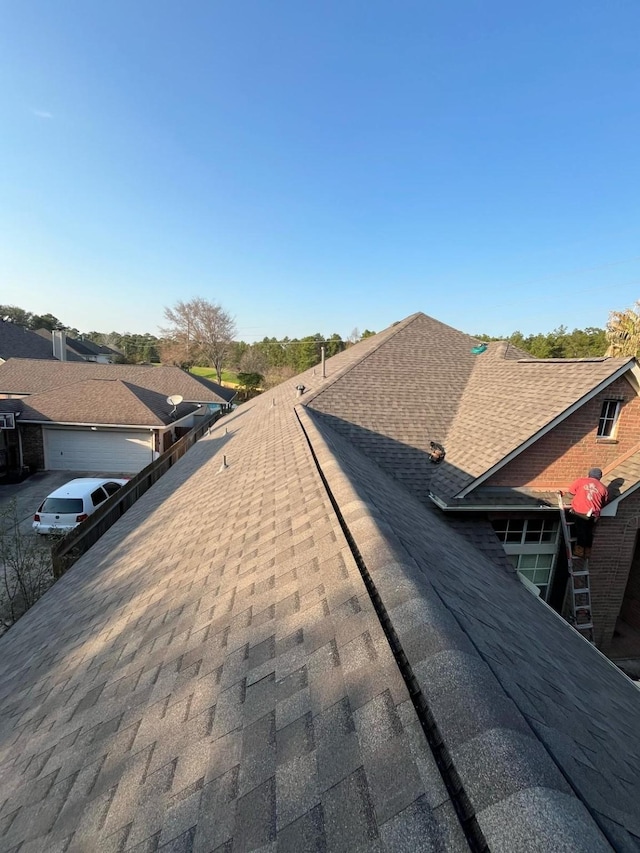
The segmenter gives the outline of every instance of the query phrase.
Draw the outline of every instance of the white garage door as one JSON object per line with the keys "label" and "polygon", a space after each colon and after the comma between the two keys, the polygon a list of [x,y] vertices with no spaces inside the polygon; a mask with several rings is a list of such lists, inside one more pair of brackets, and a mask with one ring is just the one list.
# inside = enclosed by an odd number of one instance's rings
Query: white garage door
{"label": "white garage door", "polygon": [[131,432],[91,430],[51,429],[44,428],[45,463],[48,470],[62,470],[113,473],[136,473],[152,461],[151,432]]}

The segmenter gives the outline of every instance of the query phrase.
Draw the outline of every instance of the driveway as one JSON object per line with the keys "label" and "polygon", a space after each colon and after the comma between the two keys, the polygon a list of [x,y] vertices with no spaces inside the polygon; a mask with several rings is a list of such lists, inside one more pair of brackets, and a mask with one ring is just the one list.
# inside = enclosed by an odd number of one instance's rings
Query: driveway
{"label": "driveway", "polygon": [[[32,475],[20,483],[0,485],[0,520],[5,509],[7,509],[12,499],[16,499],[17,505],[19,522],[19,528],[22,533],[31,533],[33,516],[40,504],[52,491],[73,479],[84,477],[126,477],[130,475],[89,472],[85,473],[72,471],[52,471],[50,472],[40,472]],[[50,545],[48,537],[37,537]]]}
{"label": "driveway", "polygon": [[[32,533],[31,525],[33,516],[40,504],[52,491],[75,477],[84,475],[73,472],[57,471],[36,473],[18,484],[0,485],[0,523],[5,522],[2,518],[3,512],[8,509],[10,502],[15,498],[17,505],[19,522],[19,528],[22,533]],[[46,541],[46,537],[41,538]]]}

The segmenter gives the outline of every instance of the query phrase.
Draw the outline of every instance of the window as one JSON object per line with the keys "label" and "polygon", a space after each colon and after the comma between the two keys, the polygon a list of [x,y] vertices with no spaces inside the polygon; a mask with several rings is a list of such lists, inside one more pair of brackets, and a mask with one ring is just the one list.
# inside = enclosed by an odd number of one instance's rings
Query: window
{"label": "window", "polygon": [[38,511],[43,513],[66,514],[75,514],[83,512],[83,503],[82,499],[60,498],[56,498],[48,497],[43,503]]}
{"label": "window", "polygon": [[100,487],[91,494],[91,499],[93,506],[97,506],[106,500],[108,497],[103,488]]}
{"label": "window", "polygon": [[550,589],[557,549],[559,526],[558,520],[540,517],[533,519],[494,519],[492,525],[510,560],[519,573],[537,586],[543,599],[547,600]]}
{"label": "window", "polygon": [[621,406],[620,401],[610,400],[604,400],[599,421],[597,435],[598,438],[615,438],[615,430]]}
{"label": "window", "polygon": [[530,554],[510,555],[510,559],[516,569],[530,581],[538,587],[541,597],[545,600],[547,599],[555,554],[544,554]]}
{"label": "window", "polygon": [[546,544],[556,546],[558,535],[558,520],[538,518],[533,520],[515,519],[498,519],[491,522],[496,534],[503,544],[519,545]]}
{"label": "window", "polygon": [[113,495],[121,488],[121,484],[110,482],[103,484],[103,487],[106,491],[109,496]]}

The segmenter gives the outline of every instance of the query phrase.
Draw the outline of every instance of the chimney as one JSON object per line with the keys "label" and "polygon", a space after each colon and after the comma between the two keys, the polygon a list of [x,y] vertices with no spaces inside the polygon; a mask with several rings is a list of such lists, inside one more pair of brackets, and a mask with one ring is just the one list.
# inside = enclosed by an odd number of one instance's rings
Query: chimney
{"label": "chimney", "polygon": [[67,359],[66,336],[64,331],[60,330],[53,330],[52,335],[53,357],[61,361],[66,361]]}

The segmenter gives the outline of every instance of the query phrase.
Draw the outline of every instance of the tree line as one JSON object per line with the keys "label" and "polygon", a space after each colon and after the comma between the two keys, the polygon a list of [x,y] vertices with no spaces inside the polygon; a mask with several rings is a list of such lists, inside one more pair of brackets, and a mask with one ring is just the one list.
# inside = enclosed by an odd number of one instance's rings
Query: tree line
{"label": "tree line", "polygon": [[605,355],[609,345],[606,329],[594,327],[588,327],[584,329],[575,329],[570,332],[564,325],[546,334],[539,333],[526,336],[519,331],[515,331],[507,337],[494,337],[483,334],[474,336],[483,341],[507,340],[512,344],[537,358],[572,358],[601,357]]}
{"label": "tree line", "polygon": [[[167,325],[159,335],[92,331],[82,334],[76,329],[68,327],[52,314],[34,314],[16,306],[0,305],[0,318],[31,329],[63,329],[73,337],[81,337],[113,347],[120,353],[119,360],[126,363],[156,362],[177,364],[184,369],[195,367],[213,367],[220,382],[224,368],[247,378],[246,384],[261,384],[265,387],[274,385],[320,363],[323,347],[328,358],[376,332],[367,329],[361,333],[356,327],[346,339],[335,332],[327,336],[319,332],[300,338],[286,338],[265,337],[262,341],[251,343],[238,340],[235,320],[221,305],[201,297],[196,297],[163,309]],[[561,326],[547,333],[525,335],[516,330],[505,339],[537,358],[575,358],[636,355],[640,352],[640,299],[633,308],[611,312],[606,328],[590,327],[569,331],[567,327]],[[506,340],[484,334],[474,336],[483,341]]]}

